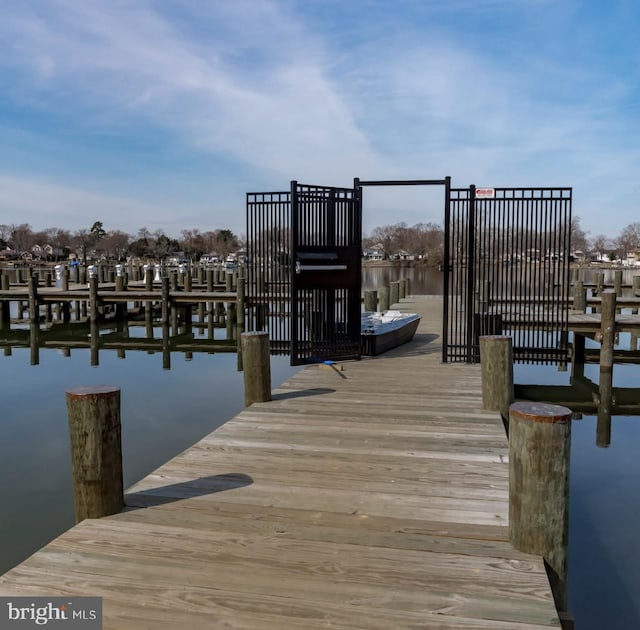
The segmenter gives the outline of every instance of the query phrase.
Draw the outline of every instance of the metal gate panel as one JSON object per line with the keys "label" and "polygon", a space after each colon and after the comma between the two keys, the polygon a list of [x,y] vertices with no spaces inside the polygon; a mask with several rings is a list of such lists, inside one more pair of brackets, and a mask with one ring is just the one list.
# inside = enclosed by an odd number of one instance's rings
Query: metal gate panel
{"label": "metal gate panel", "polygon": [[443,341],[443,361],[479,362],[479,336],[489,334],[504,334],[512,336],[514,361],[554,363],[567,361],[568,356],[568,312],[570,236],[572,188],[500,188],[484,190],[482,198],[477,195],[475,186],[464,189],[451,189],[445,212],[445,299]]}
{"label": "metal gate panel", "polygon": [[349,359],[361,357],[361,253],[362,227],[360,190],[341,188],[303,185],[293,181],[291,185],[292,215],[292,258],[291,275],[292,291],[291,314],[292,329],[291,360],[292,365],[314,362],[325,359]]}
{"label": "metal gate panel", "polygon": [[290,191],[247,193],[247,255],[245,288],[246,324],[248,330],[267,330],[272,352],[291,355],[292,364],[308,363],[322,359],[360,358],[361,268],[361,198],[359,190],[330,187],[306,186],[292,182]]}
{"label": "metal gate panel", "polygon": [[247,215],[247,255],[245,288],[246,324],[248,330],[262,330],[268,332],[272,352],[286,354],[290,353],[291,329],[290,323],[291,285],[291,198],[290,191],[247,193],[246,199]]}

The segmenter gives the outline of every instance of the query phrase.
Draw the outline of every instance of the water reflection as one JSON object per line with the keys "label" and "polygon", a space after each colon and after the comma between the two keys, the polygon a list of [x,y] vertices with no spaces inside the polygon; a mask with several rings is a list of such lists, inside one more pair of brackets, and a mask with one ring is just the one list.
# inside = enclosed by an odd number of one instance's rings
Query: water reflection
{"label": "water reflection", "polygon": [[[150,354],[162,353],[163,367],[169,370],[171,366],[171,353],[183,353],[186,360],[192,360],[194,353],[237,352],[237,335],[235,330],[230,331],[225,324],[210,323],[202,324],[192,323],[188,326],[178,326],[174,327],[154,321],[145,322],[133,320],[124,320],[110,323],[75,322],[67,324],[56,324],[47,328],[41,328],[38,323],[32,323],[26,328],[14,328],[3,332],[0,336],[0,346],[4,347],[5,356],[11,355],[13,348],[29,348],[31,365],[39,365],[41,349],[54,348],[62,351],[65,356],[70,356],[73,350],[90,349],[90,366],[99,366],[101,350],[115,350],[120,358],[125,358],[127,351],[143,351]],[[192,332],[194,328],[198,329],[197,333]]]}
{"label": "water reflection", "polygon": [[362,291],[377,289],[390,283],[405,278],[409,280],[411,293],[418,295],[442,295],[444,274],[436,268],[423,266],[405,266],[397,264],[393,266],[362,266]]}

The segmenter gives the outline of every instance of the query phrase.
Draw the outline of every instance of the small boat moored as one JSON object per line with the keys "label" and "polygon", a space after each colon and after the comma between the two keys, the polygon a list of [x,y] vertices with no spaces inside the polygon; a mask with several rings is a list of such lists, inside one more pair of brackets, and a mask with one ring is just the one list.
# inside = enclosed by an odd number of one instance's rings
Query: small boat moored
{"label": "small boat moored", "polygon": [[366,312],[361,315],[361,352],[363,356],[374,356],[401,345],[411,340],[416,331],[421,318],[418,314],[391,310],[383,312]]}

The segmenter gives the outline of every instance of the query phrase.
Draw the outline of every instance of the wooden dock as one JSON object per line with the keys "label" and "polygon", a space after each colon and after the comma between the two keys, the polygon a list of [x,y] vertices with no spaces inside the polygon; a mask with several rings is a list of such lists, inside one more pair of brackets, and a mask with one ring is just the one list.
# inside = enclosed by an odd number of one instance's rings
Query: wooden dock
{"label": "wooden dock", "polygon": [[285,629],[341,628],[384,629],[416,628],[526,630],[560,627],[542,559],[515,551],[508,542],[508,444],[499,414],[482,411],[480,366],[441,363],[441,297],[411,297],[401,301],[403,310],[422,312],[423,320],[414,341],[378,357],[338,365],[306,367],[274,392],[273,402],[255,404],[135,485],[127,494],[125,511],[115,516],[82,522],[0,578],[0,595],[68,595],[103,596],[104,629],[226,628]]}

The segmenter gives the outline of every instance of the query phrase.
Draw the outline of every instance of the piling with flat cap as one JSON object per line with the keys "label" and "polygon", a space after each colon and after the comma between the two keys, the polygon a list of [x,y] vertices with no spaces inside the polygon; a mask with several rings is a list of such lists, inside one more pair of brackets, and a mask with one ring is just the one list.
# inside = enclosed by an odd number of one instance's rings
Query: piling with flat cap
{"label": "piling with flat cap", "polygon": [[499,411],[504,419],[508,417],[509,407],[514,399],[513,362],[512,340],[510,336],[498,335],[486,335],[479,338],[482,379],[482,391],[483,409],[495,411]]}
{"label": "piling with flat cap", "polygon": [[524,552],[543,556],[552,571],[551,583],[558,608],[566,611],[566,590],[569,492],[569,472],[572,411],[565,407],[543,403],[517,402],[509,407],[509,539],[515,548]]}
{"label": "piling with flat cap", "polygon": [[112,386],[89,386],[79,387],[66,391],[66,399],[70,434],[75,513],[76,523],[88,518],[96,518],[120,512],[124,506],[122,466],[120,400],[120,388]]}
{"label": "piling with flat cap", "polygon": [[244,382],[245,405],[248,406],[255,402],[266,402],[272,400],[271,391],[270,352],[268,331],[252,331],[241,334]]}

